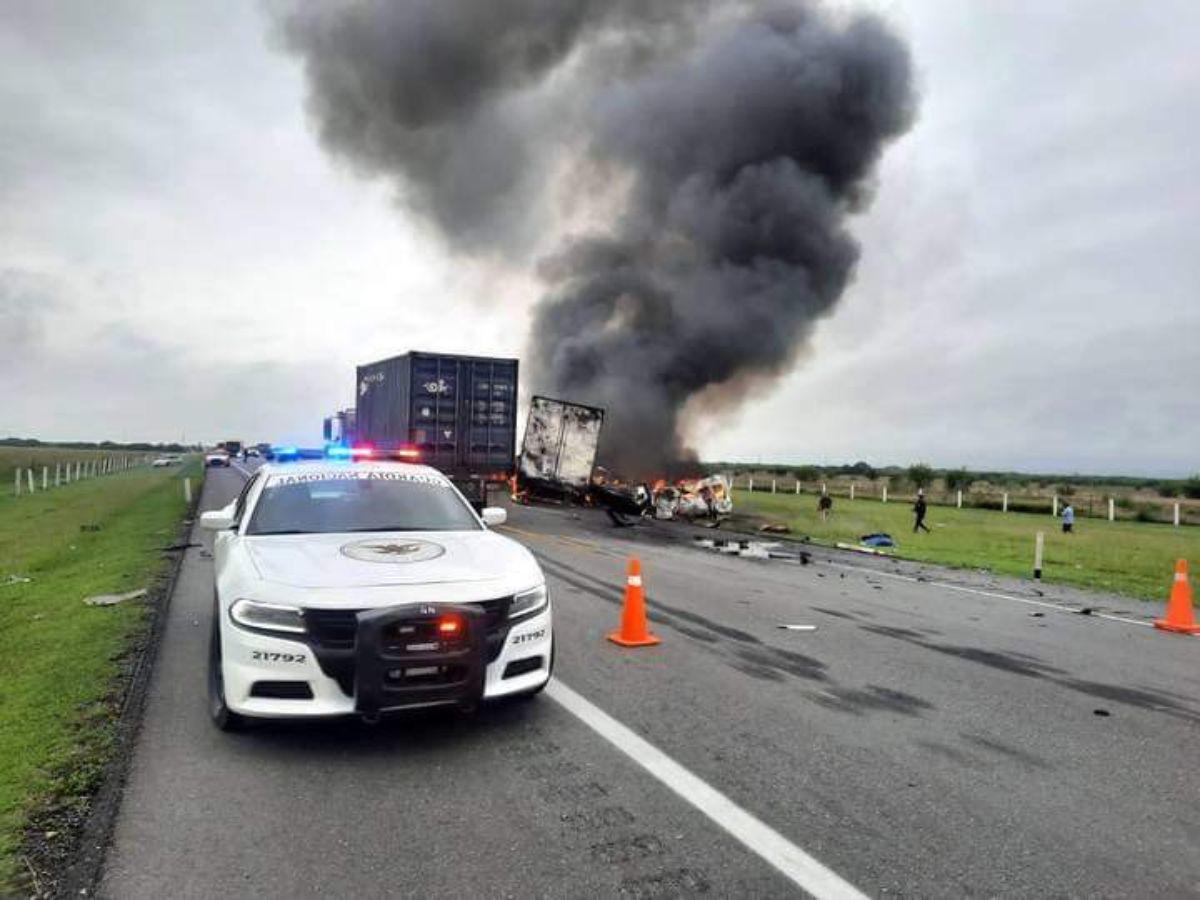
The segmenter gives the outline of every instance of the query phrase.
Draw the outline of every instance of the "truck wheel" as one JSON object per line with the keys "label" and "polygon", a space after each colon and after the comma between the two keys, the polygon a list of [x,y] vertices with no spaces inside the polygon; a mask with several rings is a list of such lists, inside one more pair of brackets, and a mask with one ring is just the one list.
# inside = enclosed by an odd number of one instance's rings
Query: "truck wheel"
{"label": "truck wheel", "polygon": [[208,701],[210,717],[218,729],[227,732],[239,731],[245,727],[246,721],[244,717],[230,710],[225,701],[219,629],[219,620],[214,616],[210,642],[210,649],[208,669]]}

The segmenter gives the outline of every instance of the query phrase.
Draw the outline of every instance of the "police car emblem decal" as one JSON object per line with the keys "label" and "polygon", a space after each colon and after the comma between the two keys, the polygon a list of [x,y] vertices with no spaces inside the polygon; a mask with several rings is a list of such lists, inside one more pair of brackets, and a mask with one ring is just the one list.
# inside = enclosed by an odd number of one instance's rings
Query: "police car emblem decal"
{"label": "police car emblem decal", "polygon": [[354,542],[340,547],[340,553],[357,561],[383,563],[408,563],[426,561],[437,558],[444,554],[445,550],[442,546],[431,542],[414,540],[400,540],[372,539]]}

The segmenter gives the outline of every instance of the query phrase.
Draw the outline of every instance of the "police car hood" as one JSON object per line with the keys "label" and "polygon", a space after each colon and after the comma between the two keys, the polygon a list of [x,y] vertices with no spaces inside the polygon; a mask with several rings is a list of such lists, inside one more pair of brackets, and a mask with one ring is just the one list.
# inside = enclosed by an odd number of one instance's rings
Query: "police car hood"
{"label": "police car hood", "polygon": [[519,544],[493,532],[480,530],[467,532],[404,532],[269,536],[249,537],[245,542],[247,554],[262,580],[297,588],[347,588],[456,583],[477,584],[493,583],[503,591],[514,585],[526,586],[541,581],[540,571],[530,552]]}

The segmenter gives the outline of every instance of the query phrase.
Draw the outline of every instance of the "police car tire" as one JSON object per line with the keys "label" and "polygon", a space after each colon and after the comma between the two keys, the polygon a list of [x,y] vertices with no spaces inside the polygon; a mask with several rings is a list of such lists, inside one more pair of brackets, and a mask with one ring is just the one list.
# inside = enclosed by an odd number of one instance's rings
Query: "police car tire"
{"label": "police car tire", "polygon": [[227,732],[237,731],[245,728],[246,722],[244,717],[230,710],[226,704],[224,694],[219,628],[215,609],[211,634],[208,670],[208,704],[210,717],[218,729]]}

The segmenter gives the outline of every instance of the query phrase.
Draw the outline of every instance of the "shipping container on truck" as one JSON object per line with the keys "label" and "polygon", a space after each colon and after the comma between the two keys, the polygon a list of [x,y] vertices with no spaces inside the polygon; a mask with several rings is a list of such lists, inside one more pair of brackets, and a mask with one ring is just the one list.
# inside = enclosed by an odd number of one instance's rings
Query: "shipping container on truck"
{"label": "shipping container on truck", "polygon": [[519,481],[525,488],[539,494],[567,495],[581,500],[590,488],[605,411],[599,408],[542,396],[533,396],[531,403],[518,464]]}
{"label": "shipping container on truck", "polygon": [[419,451],[421,462],[438,469],[451,478],[476,507],[486,504],[488,485],[503,483],[514,471],[518,360],[478,357],[412,351],[406,354],[357,367],[356,440],[384,450],[411,448]]}
{"label": "shipping container on truck", "polygon": [[347,408],[323,419],[323,437],[326,443],[348,446],[356,442],[357,438],[356,429],[356,410],[352,408]]}

